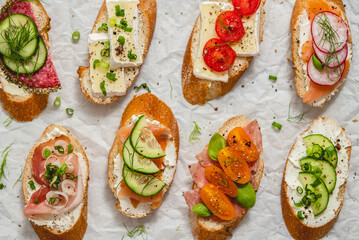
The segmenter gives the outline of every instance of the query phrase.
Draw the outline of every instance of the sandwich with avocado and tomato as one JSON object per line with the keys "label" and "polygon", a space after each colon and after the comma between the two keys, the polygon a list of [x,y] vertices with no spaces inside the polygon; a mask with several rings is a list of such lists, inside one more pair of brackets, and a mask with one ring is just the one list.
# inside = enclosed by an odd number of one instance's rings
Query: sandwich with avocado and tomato
{"label": "sandwich with avocado and tomato", "polygon": [[126,216],[133,218],[143,218],[161,206],[164,195],[169,189],[173,180],[176,170],[178,157],[179,143],[179,132],[177,122],[170,108],[153,94],[147,93],[142,95],[134,97],[130,102],[123,113],[121,123],[119,128],[116,132],[116,136],[109,154],[108,165],[108,183],[117,200],[116,207]]}
{"label": "sandwich with avocado and tomato", "polygon": [[343,205],[344,196],[349,170],[349,164],[351,153],[351,141],[347,136],[344,128],[339,127],[335,121],[324,117],[320,117],[314,120],[308,129],[298,137],[291,149],[287,159],[283,176],[281,192],[281,201],[283,217],[289,232],[296,239],[319,239],[325,236],[329,231],[335,222]]}
{"label": "sandwich with avocado and tomato", "polygon": [[246,214],[249,209],[255,206],[256,200],[256,195],[262,176],[264,167],[262,143],[262,136],[259,124],[256,120],[250,121],[246,116],[238,116],[230,119],[213,135],[210,141],[203,151],[196,156],[198,163],[189,165],[189,170],[193,179],[193,190],[182,193],[189,208],[191,224],[193,233],[195,239],[225,239],[233,234],[230,231],[237,227]]}
{"label": "sandwich with avocado and tomato", "polygon": [[232,89],[246,69],[248,68],[253,57],[259,55],[259,46],[263,36],[263,31],[264,17],[265,13],[264,8],[265,0],[251,0],[247,1],[235,0],[211,0],[200,3],[200,15],[197,19],[188,42],[182,66],[182,89],[185,99],[191,104],[198,104],[203,105],[207,101],[224,95]]}
{"label": "sandwich with avocado and tomato", "polygon": [[156,23],[157,9],[156,0],[104,0],[97,17],[88,40],[89,50],[89,67],[84,67],[80,66],[78,70],[79,79],[82,92],[87,99],[96,104],[101,105],[110,104],[126,94],[127,91],[137,77],[147,54],[155,28]]}

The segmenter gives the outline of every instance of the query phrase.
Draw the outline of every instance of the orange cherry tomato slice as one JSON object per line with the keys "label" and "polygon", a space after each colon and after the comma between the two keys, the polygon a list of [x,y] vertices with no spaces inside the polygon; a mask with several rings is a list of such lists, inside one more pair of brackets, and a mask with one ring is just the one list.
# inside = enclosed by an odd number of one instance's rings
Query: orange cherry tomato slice
{"label": "orange cherry tomato slice", "polygon": [[250,179],[250,170],[248,165],[246,161],[244,160],[243,159],[243,155],[238,151],[231,147],[224,147],[218,154],[218,160],[224,171],[228,177],[237,183],[242,184],[243,184],[247,183]]}
{"label": "orange cherry tomato slice", "polygon": [[234,11],[226,11],[224,12],[223,12],[217,17],[215,29],[217,34],[220,39],[226,42],[237,42],[242,39],[245,34],[245,30],[240,16]]}
{"label": "orange cherry tomato slice", "polygon": [[241,153],[242,154],[242,158],[248,162],[252,162],[257,160],[259,156],[257,149],[255,145],[251,139],[247,134],[242,127],[236,127],[230,131],[227,137],[227,141],[229,146],[230,146]]}
{"label": "orange cherry tomato slice", "polygon": [[235,209],[232,203],[224,193],[219,190],[216,186],[210,183],[208,183],[202,188],[200,192],[200,196],[202,200],[211,212],[216,216],[223,220],[233,220],[236,214]]}
{"label": "orange cherry tomato slice", "polygon": [[235,10],[241,15],[251,15],[255,13],[259,7],[261,2],[261,0],[232,0],[232,4],[233,4]]}
{"label": "orange cherry tomato slice", "polygon": [[204,47],[203,51],[203,55],[204,61],[208,67],[215,71],[220,72],[226,71],[227,70],[232,66],[233,66],[236,56],[236,52],[233,50],[229,44],[217,38],[213,38],[208,41]]}
{"label": "orange cherry tomato slice", "polygon": [[238,194],[238,189],[234,182],[227,176],[226,176],[224,171],[221,169],[213,165],[205,167],[205,176],[208,181],[213,184],[220,190],[226,194],[232,197],[236,197]]}

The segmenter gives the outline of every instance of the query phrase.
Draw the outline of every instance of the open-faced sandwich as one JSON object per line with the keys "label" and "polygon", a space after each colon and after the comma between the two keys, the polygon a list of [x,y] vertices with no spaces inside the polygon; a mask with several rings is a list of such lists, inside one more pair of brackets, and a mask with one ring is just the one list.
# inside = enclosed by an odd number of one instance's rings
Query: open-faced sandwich
{"label": "open-faced sandwich", "polygon": [[262,143],[262,137],[259,125],[257,121],[250,121],[246,116],[238,116],[230,119],[213,135],[209,143],[201,153],[196,156],[199,162],[188,166],[194,182],[193,190],[183,193],[184,197],[190,209],[190,217],[192,229],[195,239],[211,239],[220,240],[232,235],[230,231],[236,228],[246,214],[249,208],[254,207],[256,200],[256,195],[262,176],[264,167]]}
{"label": "open-faced sandwich", "polygon": [[348,73],[353,54],[351,33],[348,20],[345,11],[344,6],[341,0],[297,0],[294,7],[291,21],[292,41],[292,53],[297,91],[299,96],[303,98],[303,102],[315,107],[321,107],[335,95],[343,85]]}
{"label": "open-faced sandwich", "polygon": [[213,99],[226,94],[236,83],[247,68],[254,56],[259,55],[259,44],[262,40],[264,19],[264,8],[265,0],[253,0],[249,1],[231,0],[213,0],[200,3],[201,12],[195,24],[187,46],[183,62],[182,71],[182,88],[185,99],[192,104],[205,104],[207,100]]}
{"label": "open-faced sandwich", "polygon": [[116,137],[109,154],[108,169],[108,183],[118,201],[115,206],[126,216],[134,218],[141,218],[145,217],[159,207],[162,203],[163,196],[170,187],[175,174],[177,164],[179,145],[179,132],[177,122],[171,110],[167,105],[152,94],[147,93],[133,98],[126,108],[123,114],[120,126],[116,133]]}
{"label": "open-faced sandwich", "polygon": [[349,170],[349,162],[351,154],[351,141],[346,135],[344,129],[338,126],[335,121],[327,118],[319,117],[310,126],[305,132],[300,135],[292,147],[287,159],[282,182],[281,197],[281,201],[283,217],[290,234],[296,239],[310,240],[322,238],[331,228],[336,220],[343,205],[344,196]]}
{"label": "open-faced sandwich", "polygon": [[157,11],[156,0],[104,0],[90,35],[88,43],[89,45],[89,67],[79,67],[78,72],[82,91],[86,98],[96,104],[102,105],[112,103],[125,94],[138,75],[149,48],[155,28]]}
{"label": "open-faced sandwich", "polygon": [[30,221],[35,231],[40,239],[82,239],[85,233],[87,226],[87,194],[89,175],[89,169],[88,160],[82,147],[76,138],[71,135],[69,131],[60,126],[50,125],[44,132],[37,143],[33,147],[28,155],[23,173],[23,194],[25,203],[24,214]]}
{"label": "open-faced sandwich", "polygon": [[62,88],[51,59],[48,41],[50,40],[47,32],[51,29],[50,20],[45,10],[39,1],[13,0],[8,0],[2,8],[0,14],[0,101],[2,102],[4,110],[8,112],[10,116],[19,121],[30,121],[44,110],[47,106],[48,94]]}

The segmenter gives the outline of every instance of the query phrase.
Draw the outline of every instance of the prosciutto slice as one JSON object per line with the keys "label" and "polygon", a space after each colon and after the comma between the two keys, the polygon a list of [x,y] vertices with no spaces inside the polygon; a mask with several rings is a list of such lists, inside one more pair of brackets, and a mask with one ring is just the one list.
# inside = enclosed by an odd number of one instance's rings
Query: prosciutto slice
{"label": "prosciutto slice", "polygon": [[192,164],[188,166],[189,168],[189,170],[192,176],[193,180],[199,188],[201,188],[209,182],[205,177],[205,168],[201,165],[198,163],[194,164]]}

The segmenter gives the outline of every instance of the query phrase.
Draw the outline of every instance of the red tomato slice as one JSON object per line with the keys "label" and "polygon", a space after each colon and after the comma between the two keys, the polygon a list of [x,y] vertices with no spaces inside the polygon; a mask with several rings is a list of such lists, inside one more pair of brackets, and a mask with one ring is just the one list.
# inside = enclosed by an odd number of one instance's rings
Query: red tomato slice
{"label": "red tomato slice", "polygon": [[234,63],[236,57],[236,53],[231,47],[228,43],[225,42],[220,39],[214,38],[213,38],[208,41],[204,47],[203,52],[204,61],[208,67],[209,67],[215,71],[220,72],[222,72],[228,70]]}
{"label": "red tomato slice", "polygon": [[216,32],[220,39],[226,42],[237,42],[242,39],[245,34],[245,30],[240,16],[234,11],[227,11],[223,12],[217,17],[216,24],[215,28]]}
{"label": "red tomato slice", "polygon": [[259,7],[261,2],[261,0],[232,0],[232,4],[233,4],[235,10],[241,15],[251,15],[255,13]]}

